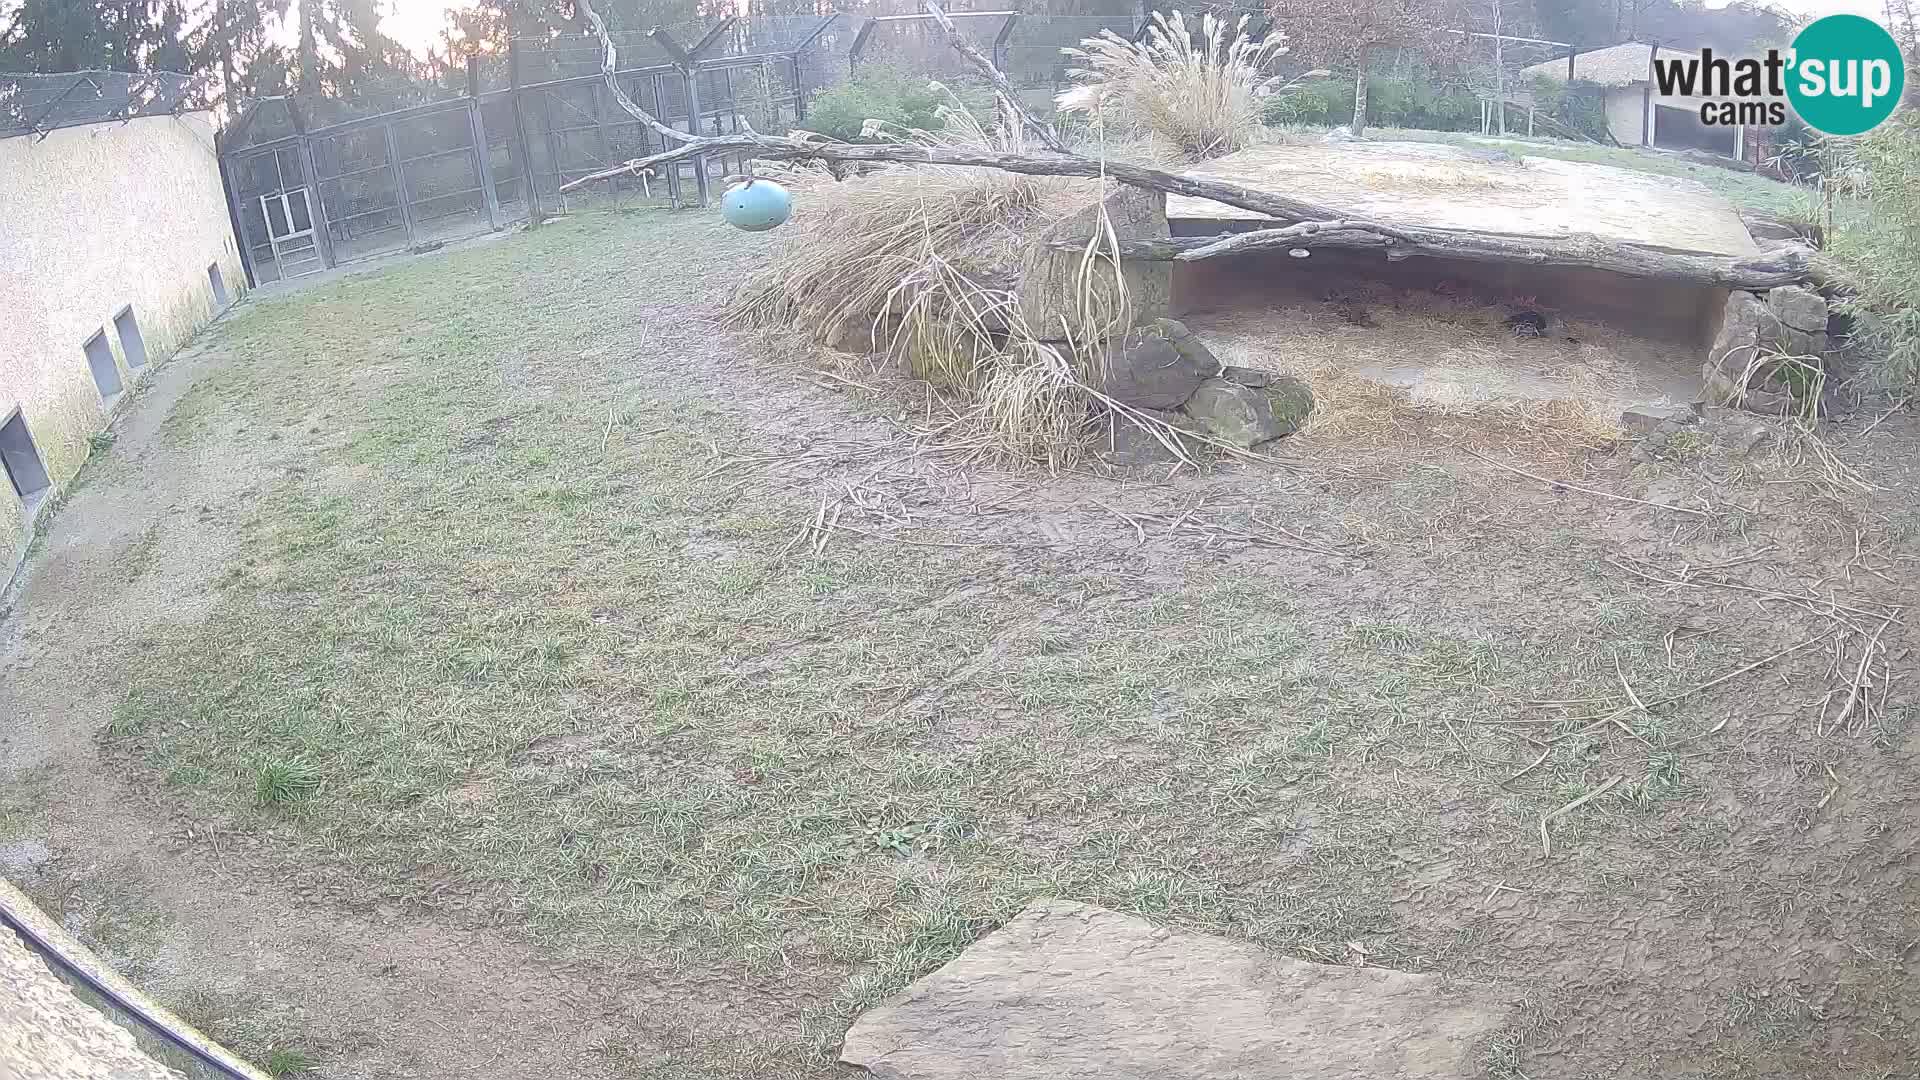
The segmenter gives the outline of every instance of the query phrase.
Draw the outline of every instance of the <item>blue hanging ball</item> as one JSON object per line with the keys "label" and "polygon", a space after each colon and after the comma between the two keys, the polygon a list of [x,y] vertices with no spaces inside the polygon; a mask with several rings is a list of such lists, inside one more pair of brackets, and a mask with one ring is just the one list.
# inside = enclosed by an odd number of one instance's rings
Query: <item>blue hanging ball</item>
{"label": "blue hanging ball", "polygon": [[763,179],[751,179],[728,188],[722,197],[721,208],[724,219],[733,226],[749,232],[767,231],[785,222],[791,214],[792,202],[790,193],[780,185]]}

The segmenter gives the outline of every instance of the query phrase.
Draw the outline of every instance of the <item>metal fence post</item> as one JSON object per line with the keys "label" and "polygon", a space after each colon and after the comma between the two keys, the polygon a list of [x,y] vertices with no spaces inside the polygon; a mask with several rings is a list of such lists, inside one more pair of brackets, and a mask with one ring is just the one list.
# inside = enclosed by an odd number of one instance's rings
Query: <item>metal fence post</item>
{"label": "metal fence post", "polygon": [[530,225],[537,226],[543,219],[535,175],[531,161],[522,101],[523,95],[523,78],[517,39],[510,38],[508,46],[509,78],[509,96],[513,121],[514,154],[519,162],[524,200]]}
{"label": "metal fence post", "polygon": [[791,63],[793,79],[795,120],[796,125],[803,124],[806,118],[806,108],[805,93],[802,83],[802,77],[799,52],[796,52],[789,57]]}
{"label": "metal fence post", "polygon": [[1008,67],[1007,52],[1011,36],[1020,18],[1019,12],[1015,11],[1008,14],[992,45],[992,53],[994,64],[1003,71]]}
{"label": "metal fence post", "polygon": [[498,197],[491,166],[489,142],[486,134],[479,95],[479,76],[476,56],[470,55],[467,59],[468,119],[477,179],[483,193],[490,231],[500,229]]}
{"label": "metal fence post", "polygon": [[840,16],[837,12],[825,16],[795,45],[789,57],[792,66],[796,124],[803,123],[806,115],[806,93],[803,84],[801,58],[826,31],[837,22]]}
{"label": "metal fence post", "polygon": [[232,159],[230,150],[222,148],[216,159],[227,204],[229,222],[232,229],[235,244],[238,249],[246,286],[250,289],[258,287],[258,281],[242,220],[232,172]]}
{"label": "metal fence post", "polygon": [[[700,130],[701,111],[698,90],[697,69],[683,68],[682,73],[685,86],[689,112],[689,132],[697,136],[703,134]],[[697,200],[700,206],[707,206],[710,198],[708,172],[704,155],[696,155],[691,158],[696,171]]]}
{"label": "metal fence post", "polygon": [[[600,161],[603,168],[613,165],[614,157],[608,127],[606,122],[603,98],[606,88],[602,83],[590,84],[592,111],[592,117],[596,131],[598,145],[600,149]],[[609,186],[617,190],[622,186],[620,178],[615,177],[609,182]]]}
{"label": "metal fence post", "polygon": [[[711,44],[731,22],[731,17],[709,32],[691,53],[679,44],[664,27],[656,27],[648,33],[669,55],[681,74],[688,114],[688,133],[697,136],[701,135],[696,55],[698,51]],[[709,198],[707,169],[704,155],[694,155],[692,160],[696,173],[697,197],[701,206],[707,205]],[[676,162],[672,168],[677,177],[679,166]]]}
{"label": "metal fence post", "polygon": [[[682,207],[679,164],[673,163],[666,168],[666,177],[670,207],[676,211]],[[663,75],[650,76],[650,81],[654,114],[670,126],[671,122],[662,99]],[[662,138],[661,150],[671,149],[670,145]]]}
{"label": "metal fence post", "polygon": [[381,125],[396,190],[397,201],[407,233],[409,250],[420,244],[413,217],[405,178],[404,165],[398,155],[392,123]]}

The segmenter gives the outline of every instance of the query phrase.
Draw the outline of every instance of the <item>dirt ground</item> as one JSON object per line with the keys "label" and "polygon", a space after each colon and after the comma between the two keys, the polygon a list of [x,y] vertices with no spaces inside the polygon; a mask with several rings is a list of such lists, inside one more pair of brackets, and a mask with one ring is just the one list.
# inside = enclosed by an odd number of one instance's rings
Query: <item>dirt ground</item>
{"label": "dirt ground", "polygon": [[1920,1058],[1920,801],[1912,669],[1920,425],[1908,414],[1842,419],[1825,438],[1869,491],[1766,422],[1729,420],[1642,443],[1578,442],[1541,456],[1484,423],[1396,414],[1390,438],[1308,430],[1264,463],[1165,477],[1009,472],[918,441],[913,406],[808,372],[788,343],[733,335],[717,323],[726,288],[769,244],[692,213],[582,214],[534,232],[245,306],[160,372],[61,507],[0,624],[0,868],[120,969],[243,1054],[293,1050],[326,1077],[826,1077],[847,1021],[1041,895],[1079,900],[1256,942],[1285,955],[1482,979],[1524,1004],[1527,1021],[1483,1048],[1491,1077],[1894,1077]]}

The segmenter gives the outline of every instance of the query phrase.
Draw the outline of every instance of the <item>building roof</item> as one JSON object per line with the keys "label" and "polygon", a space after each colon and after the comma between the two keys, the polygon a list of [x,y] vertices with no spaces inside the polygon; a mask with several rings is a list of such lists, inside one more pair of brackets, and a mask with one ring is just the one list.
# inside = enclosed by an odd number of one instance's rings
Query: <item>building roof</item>
{"label": "building roof", "polygon": [[[1627,42],[1614,46],[1577,54],[1574,60],[1574,78],[1595,83],[1607,87],[1624,87],[1648,81],[1650,54],[1653,48],[1649,43]],[[1519,71],[1521,78],[1544,77],[1558,81],[1567,81],[1567,62],[1563,57],[1530,66]],[[1659,48],[1660,57],[1678,59],[1698,56],[1698,54],[1667,48]]]}

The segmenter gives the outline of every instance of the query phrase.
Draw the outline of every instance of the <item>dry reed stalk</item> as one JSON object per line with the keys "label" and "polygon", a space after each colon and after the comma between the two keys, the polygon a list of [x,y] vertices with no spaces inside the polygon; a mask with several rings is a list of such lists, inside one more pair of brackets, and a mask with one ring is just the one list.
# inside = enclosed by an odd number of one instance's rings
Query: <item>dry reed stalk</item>
{"label": "dry reed stalk", "polygon": [[1551,842],[1548,827],[1550,823],[1610,791],[1626,779],[1625,774],[1617,774],[1600,785],[1539,819],[1539,834],[1543,847],[1543,857],[1550,858],[1552,853]]}
{"label": "dry reed stalk", "polygon": [[1197,36],[1180,11],[1168,15],[1155,11],[1144,39],[1132,42],[1108,30],[1062,52],[1083,66],[1068,73],[1078,85],[1056,96],[1056,104],[1063,112],[1112,113],[1123,123],[1163,138],[1191,161],[1233,152],[1256,140],[1262,131],[1262,97],[1282,81],[1265,68],[1287,52],[1284,34],[1275,29],[1257,43],[1246,34],[1247,15],[1232,24],[1210,12],[1201,17]]}
{"label": "dry reed stalk", "polygon": [[1616,501],[1645,506],[1698,516],[1709,516],[1711,511],[1645,500],[1577,485],[1564,481],[1554,480],[1492,459],[1471,449],[1465,449],[1467,454],[1503,470],[1557,488],[1562,488]]}

